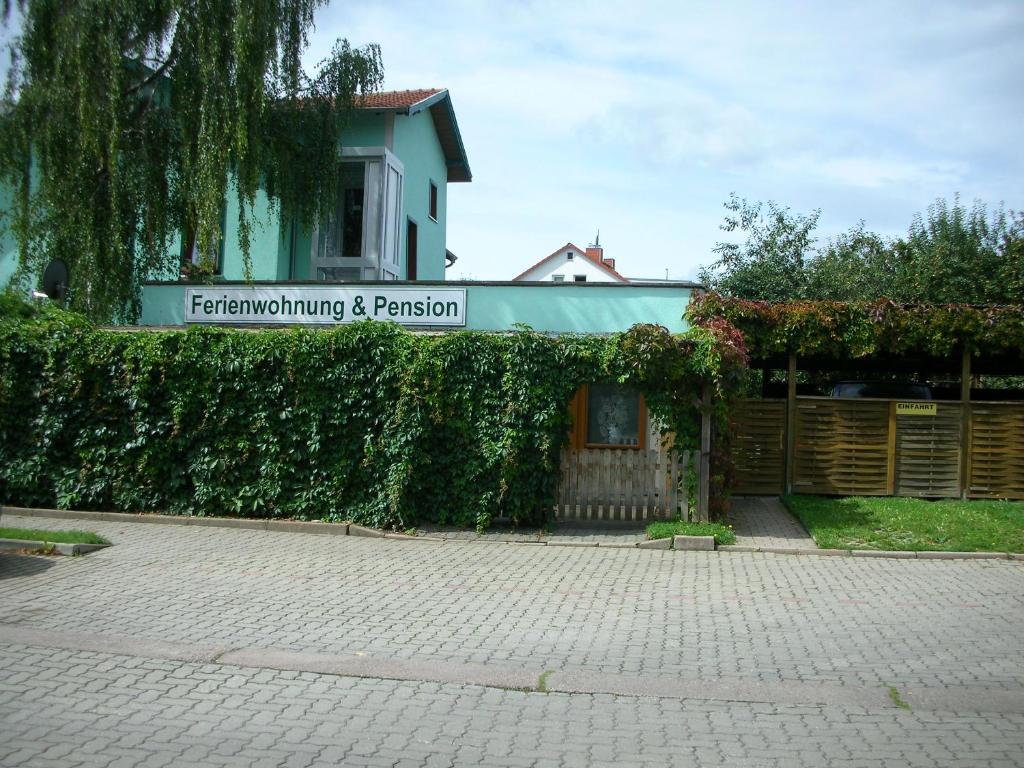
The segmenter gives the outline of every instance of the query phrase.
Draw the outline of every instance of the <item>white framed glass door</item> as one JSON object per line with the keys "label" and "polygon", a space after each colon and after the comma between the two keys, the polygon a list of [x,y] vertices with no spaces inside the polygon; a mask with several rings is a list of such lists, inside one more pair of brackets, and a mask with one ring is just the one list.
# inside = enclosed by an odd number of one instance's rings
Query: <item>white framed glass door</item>
{"label": "white framed glass door", "polygon": [[402,188],[404,173],[401,163],[388,150],[381,148],[381,154],[372,156],[344,157],[338,167],[338,190],[335,204],[324,223],[314,228],[311,246],[311,272],[314,279],[332,281],[375,280],[395,280],[400,276],[399,248],[400,240],[398,229],[402,214]]}

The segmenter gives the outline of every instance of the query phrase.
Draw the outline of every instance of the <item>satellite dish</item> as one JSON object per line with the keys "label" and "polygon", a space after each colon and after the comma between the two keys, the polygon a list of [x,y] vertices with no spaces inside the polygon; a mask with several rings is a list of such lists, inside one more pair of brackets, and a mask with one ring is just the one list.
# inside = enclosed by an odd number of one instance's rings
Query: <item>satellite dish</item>
{"label": "satellite dish", "polygon": [[65,262],[60,259],[54,259],[49,263],[44,272],[43,277],[43,293],[51,299],[63,301],[66,296],[68,288],[68,268]]}

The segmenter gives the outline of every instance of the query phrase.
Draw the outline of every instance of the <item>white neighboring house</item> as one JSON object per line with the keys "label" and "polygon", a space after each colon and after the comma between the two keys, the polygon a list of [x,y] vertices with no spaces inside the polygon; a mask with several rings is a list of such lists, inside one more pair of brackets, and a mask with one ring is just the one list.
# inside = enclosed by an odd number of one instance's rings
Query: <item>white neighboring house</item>
{"label": "white neighboring house", "polygon": [[515,277],[513,281],[576,282],[606,282],[629,283],[629,279],[615,271],[615,259],[605,258],[599,240],[584,250],[571,243],[568,243]]}

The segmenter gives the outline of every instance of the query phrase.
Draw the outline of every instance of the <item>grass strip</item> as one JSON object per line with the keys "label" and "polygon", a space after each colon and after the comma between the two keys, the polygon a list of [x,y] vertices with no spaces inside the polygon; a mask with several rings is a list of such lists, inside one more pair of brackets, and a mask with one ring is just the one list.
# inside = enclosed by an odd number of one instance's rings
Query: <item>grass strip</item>
{"label": "grass strip", "polygon": [[886,497],[829,497],[793,495],[783,497],[784,504],[800,519],[819,547],[840,549],[928,551],[959,551],[1024,552],[1024,502],[977,500],[933,500]]}
{"label": "grass strip", "polygon": [[51,543],[110,544],[109,540],[93,532],[77,530],[53,530],[0,527],[0,539],[11,539],[31,541],[41,541]]}

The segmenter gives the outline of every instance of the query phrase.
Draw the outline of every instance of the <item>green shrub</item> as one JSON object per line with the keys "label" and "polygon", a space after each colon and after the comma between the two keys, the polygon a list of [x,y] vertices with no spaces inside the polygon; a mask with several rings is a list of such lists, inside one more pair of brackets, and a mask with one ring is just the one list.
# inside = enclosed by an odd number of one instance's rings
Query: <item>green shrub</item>
{"label": "green shrub", "polygon": [[248,330],[209,328],[167,331],[97,329],[75,315],[47,312],[36,320],[0,321],[0,497],[13,504],[189,514],[342,519],[401,530],[425,521],[485,527],[498,515],[520,523],[540,523],[551,507],[558,475],[559,451],[571,427],[567,404],[580,383],[591,381],[622,381],[646,393],[652,413],[677,434],[683,451],[695,445],[696,403],[705,381],[719,388],[734,380],[741,356],[721,353],[719,335],[705,328],[674,337],[658,326],[639,326],[615,337],[548,336],[525,330],[507,334],[468,332],[418,336],[389,323],[364,322],[330,329]]}

